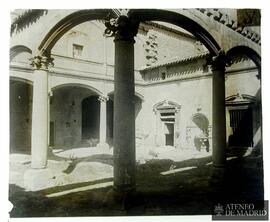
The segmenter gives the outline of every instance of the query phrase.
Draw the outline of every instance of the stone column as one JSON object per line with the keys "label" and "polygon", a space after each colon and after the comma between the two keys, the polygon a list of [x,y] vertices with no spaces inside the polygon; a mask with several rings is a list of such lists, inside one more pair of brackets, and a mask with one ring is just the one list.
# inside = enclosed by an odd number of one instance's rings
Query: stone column
{"label": "stone column", "polygon": [[32,118],[32,126],[31,149],[31,168],[25,171],[24,176],[24,187],[28,190],[34,191],[46,188],[52,185],[53,172],[48,168],[46,168],[47,164],[47,157],[49,141],[48,139],[49,131],[49,103],[48,80],[48,67],[53,64],[53,59],[49,57],[43,56],[37,56],[31,59],[31,64],[34,69],[33,95]]}
{"label": "stone column", "polygon": [[99,138],[99,144],[97,145],[99,148],[103,148],[105,149],[109,148],[109,146],[106,142],[106,138],[107,122],[107,118],[106,111],[107,113],[106,105],[108,98],[108,97],[103,96],[99,96],[98,100],[100,101],[100,121]]}
{"label": "stone column", "polygon": [[213,177],[218,177],[222,176],[225,170],[226,158],[226,130],[225,97],[225,71],[226,59],[225,55],[222,50],[217,57],[213,57],[211,65],[212,65],[212,71],[213,75],[212,84],[212,131],[213,163]]}
{"label": "stone column", "polygon": [[135,153],[135,96],[134,73],[134,37],[137,33],[138,27],[138,23],[134,23],[126,15],[120,15],[116,21],[105,23],[107,27],[105,33],[113,32],[115,45],[115,58],[114,81],[114,156],[114,191],[127,192],[135,190],[135,167],[136,162]]}
{"label": "stone column", "polygon": [[48,139],[48,119],[49,111],[48,80],[48,66],[52,64],[52,60],[50,57],[42,56],[37,56],[32,59],[31,65],[33,66],[34,70],[33,98],[32,119],[32,127],[31,150],[31,167],[35,169],[41,169],[46,167],[47,163]]}

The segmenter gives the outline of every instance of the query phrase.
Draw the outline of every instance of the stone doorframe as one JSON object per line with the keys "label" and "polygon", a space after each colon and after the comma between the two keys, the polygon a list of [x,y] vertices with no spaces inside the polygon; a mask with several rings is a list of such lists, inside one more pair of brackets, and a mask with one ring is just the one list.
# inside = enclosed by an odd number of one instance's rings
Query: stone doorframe
{"label": "stone doorframe", "polygon": [[[177,148],[181,146],[180,125],[180,111],[181,107],[178,103],[166,100],[162,100],[164,101],[158,103],[153,106],[153,110],[156,116],[155,138],[155,144],[156,146],[160,146],[165,145],[165,136],[161,131],[162,126],[162,122],[169,122],[165,120],[167,119],[165,118],[169,118],[174,125],[174,142],[173,146]],[[164,113],[170,113],[173,115],[169,116],[163,116]],[[174,119],[173,121],[170,119]]]}

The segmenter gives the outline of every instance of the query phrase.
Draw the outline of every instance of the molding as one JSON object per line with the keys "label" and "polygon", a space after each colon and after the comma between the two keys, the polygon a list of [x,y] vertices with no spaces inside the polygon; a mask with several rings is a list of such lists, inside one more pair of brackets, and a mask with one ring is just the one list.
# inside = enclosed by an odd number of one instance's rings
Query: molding
{"label": "molding", "polygon": [[142,31],[147,32],[151,29],[163,34],[167,35],[174,38],[178,38],[178,40],[181,36],[182,38],[184,37],[192,40],[196,40],[196,39],[193,35],[186,33],[180,31],[173,28],[165,27],[167,26],[158,23],[156,22],[148,21],[146,22],[141,22],[139,28]]}
{"label": "molding", "polygon": [[[48,73],[54,76],[58,76],[70,78],[73,78],[98,81],[114,82],[114,80],[113,76],[101,74],[102,73],[94,73],[95,76],[91,75],[91,73],[87,72],[78,71],[74,70],[70,70],[66,69],[67,73],[64,68],[58,68],[59,70],[52,70]],[[156,85],[162,85],[174,82],[186,81],[190,81],[198,79],[211,78],[212,76],[212,72],[207,72],[207,73],[196,75],[192,75],[188,76],[186,75],[182,75],[182,77],[180,77],[173,79],[159,80],[161,81],[151,82],[135,81],[135,85],[144,87]],[[225,71],[225,75],[231,75],[246,74],[246,72],[252,72],[257,70],[256,66],[252,67],[244,68],[239,68],[227,71]],[[34,71],[33,69],[13,64],[10,64],[10,71],[17,71],[22,72],[33,73]],[[82,75],[78,75],[78,72],[88,74],[88,76]],[[70,72],[70,71],[74,71],[75,73]],[[62,73],[60,70],[63,70]]]}
{"label": "molding", "polygon": [[191,81],[197,79],[201,79],[210,78],[212,77],[212,73],[207,73],[203,75],[196,75],[184,78],[180,78],[167,80],[163,80],[159,82],[156,82],[146,83],[145,86],[162,85],[170,83],[178,82],[183,81]]}
{"label": "molding", "polygon": [[[50,71],[49,74],[53,76],[59,76],[69,78],[73,78],[78,79],[92,81],[90,80],[97,81],[102,81],[109,82],[113,84],[114,80],[113,78],[108,78],[110,76],[106,75],[100,75],[100,77],[94,76],[90,76],[80,75],[73,73],[63,72],[57,71],[53,70],[55,71]],[[143,86],[146,84],[140,83],[135,81],[135,86]],[[104,78],[105,76],[106,78]]]}
{"label": "molding", "polygon": [[9,70],[12,71],[16,71],[23,72],[32,73],[35,71],[31,68],[25,67],[17,65],[11,64],[10,63]]}
{"label": "molding", "polygon": [[225,75],[235,75],[242,74],[246,74],[245,72],[259,71],[257,70],[259,69],[255,66],[251,67],[243,68],[236,68],[231,70],[225,71]]}
{"label": "molding", "polygon": [[237,26],[237,22],[231,19],[227,14],[223,13],[218,9],[210,9],[200,8],[196,10],[198,11],[206,16],[211,18],[222,25],[227,27],[232,30],[238,33],[255,43],[259,45],[261,45],[261,39],[260,35],[252,30],[248,27],[239,27]]}
{"label": "molding", "polygon": [[206,59],[210,54],[209,52],[205,52],[203,53],[198,55],[185,57],[186,58],[175,58],[165,61],[161,62],[151,66],[147,67],[143,67],[139,70],[142,72],[143,72],[154,69],[158,69],[159,67],[175,65],[175,64],[188,63],[186,62],[196,61],[200,59]]}
{"label": "molding", "polygon": [[58,58],[56,57],[61,58],[74,61],[76,62],[87,63],[98,65],[103,66],[104,64],[104,62],[97,62],[84,59],[73,58],[73,57],[61,55],[55,54],[50,54],[53,56],[51,57]]}

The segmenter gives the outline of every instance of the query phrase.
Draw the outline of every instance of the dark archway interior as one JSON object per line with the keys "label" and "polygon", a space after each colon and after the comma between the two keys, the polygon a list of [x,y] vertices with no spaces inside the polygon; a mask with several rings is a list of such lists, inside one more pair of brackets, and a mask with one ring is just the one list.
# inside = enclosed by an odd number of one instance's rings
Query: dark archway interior
{"label": "dark archway interior", "polygon": [[32,93],[33,89],[32,85],[28,84],[29,83],[13,80],[11,80],[10,83],[10,153],[31,153],[31,135],[32,103]]}
{"label": "dark archway interior", "polygon": [[107,136],[106,140],[110,147],[113,146],[113,118],[114,120],[113,115],[114,115],[113,108],[114,108],[113,105],[113,101],[111,97],[109,97],[109,100],[107,102],[107,129],[106,136]]}
{"label": "dark archway interior", "polygon": [[100,125],[99,127],[100,121],[100,104],[97,96],[92,96],[85,98],[82,102],[82,139],[99,140],[99,131]]}

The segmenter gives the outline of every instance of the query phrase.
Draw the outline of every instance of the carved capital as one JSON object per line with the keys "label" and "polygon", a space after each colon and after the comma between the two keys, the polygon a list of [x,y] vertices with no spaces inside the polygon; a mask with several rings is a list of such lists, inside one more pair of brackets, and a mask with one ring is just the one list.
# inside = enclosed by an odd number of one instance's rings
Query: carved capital
{"label": "carved capital", "polygon": [[99,96],[98,100],[101,102],[105,103],[106,102],[109,100],[109,97],[105,96]]}
{"label": "carved capital", "polygon": [[54,59],[49,56],[41,55],[37,55],[39,56],[36,56],[30,59],[30,64],[34,69],[41,70],[48,70],[51,66],[52,68],[54,64],[53,61]]}
{"label": "carved capital", "polygon": [[211,66],[212,70],[212,71],[217,70],[225,70],[225,67],[231,64],[230,60],[229,60],[225,54],[226,53],[222,50],[220,50],[218,54],[219,55],[214,56],[208,61]]}
{"label": "carved capital", "polygon": [[134,41],[134,37],[135,37],[138,31],[139,23],[131,19],[126,15],[125,14],[121,14],[115,19],[116,18],[112,18],[107,21],[105,21],[105,27],[106,25],[105,34],[106,36],[110,37],[114,36],[115,37],[115,41],[120,40],[130,41]]}

